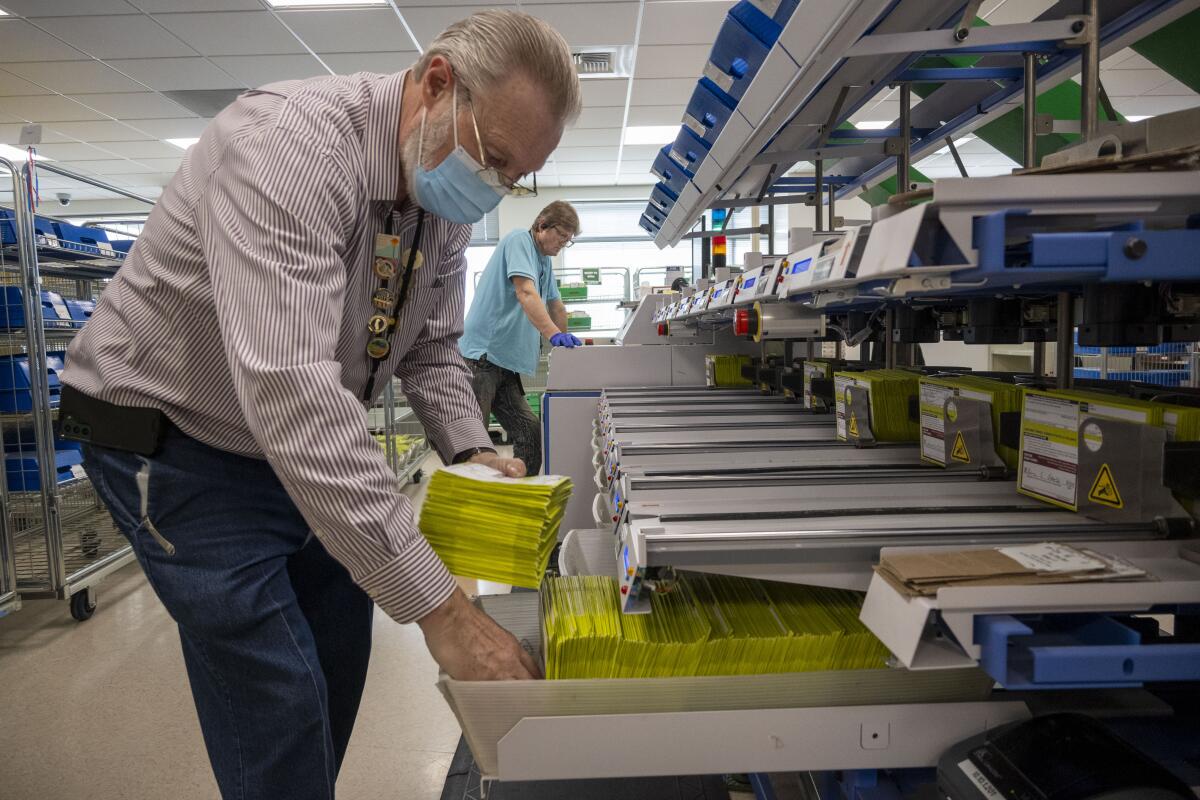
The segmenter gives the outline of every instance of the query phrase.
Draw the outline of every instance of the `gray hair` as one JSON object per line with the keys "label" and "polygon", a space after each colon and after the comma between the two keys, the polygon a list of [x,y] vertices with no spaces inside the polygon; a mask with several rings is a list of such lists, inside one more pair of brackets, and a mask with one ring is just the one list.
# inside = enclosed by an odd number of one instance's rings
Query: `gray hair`
{"label": "gray hair", "polygon": [[517,73],[522,73],[546,89],[549,106],[562,123],[571,122],[579,115],[582,105],[582,94],[573,58],[565,40],[551,25],[528,14],[490,8],[453,23],[430,44],[414,68],[414,74],[419,79],[433,57],[440,55],[449,60],[458,78],[471,95],[479,94]]}

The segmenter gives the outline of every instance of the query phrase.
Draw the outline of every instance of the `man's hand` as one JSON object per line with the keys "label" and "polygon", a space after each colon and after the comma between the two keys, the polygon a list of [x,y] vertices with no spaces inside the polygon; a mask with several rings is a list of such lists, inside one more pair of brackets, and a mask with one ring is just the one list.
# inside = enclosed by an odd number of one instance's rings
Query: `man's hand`
{"label": "man's hand", "polygon": [[541,672],[533,658],[521,647],[516,638],[471,603],[462,591],[456,589],[452,596],[435,610],[417,621],[423,631],[428,649],[441,668],[452,678],[459,680],[523,680],[541,678]]}
{"label": "man's hand", "polygon": [[485,465],[508,477],[518,478],[527,475],[527,468],[522,460],[515,458],[504,458],[495,453],[483,452],[475,455],[467,460],[471,463],[476,463]]}
{"label": "man's hand", "polygon": [[572,334],[563,332],[559,332],[550,337],[551,346],[571,348],[582,346],[582,342]]}

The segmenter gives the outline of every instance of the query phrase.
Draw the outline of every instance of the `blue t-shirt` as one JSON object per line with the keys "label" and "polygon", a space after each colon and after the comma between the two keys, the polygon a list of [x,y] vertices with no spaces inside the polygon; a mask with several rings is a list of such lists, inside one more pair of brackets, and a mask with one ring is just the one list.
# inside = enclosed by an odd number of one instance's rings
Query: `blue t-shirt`
{"label": "blue t-shirt", "polygon": [[476,359],[486,355],[489,362],[511,371],[531,375],[535,373],[541,344],[541,335],[528,318],[516,296],[512,278],[520,275],[533,280],[544,303],[561,298],[554,278],[550,257],[539,253],[530,230],[515,230],[500,241],[480,278],[472,305],[465,319],[464,332],[459,342],[460,351],[465,358]]}

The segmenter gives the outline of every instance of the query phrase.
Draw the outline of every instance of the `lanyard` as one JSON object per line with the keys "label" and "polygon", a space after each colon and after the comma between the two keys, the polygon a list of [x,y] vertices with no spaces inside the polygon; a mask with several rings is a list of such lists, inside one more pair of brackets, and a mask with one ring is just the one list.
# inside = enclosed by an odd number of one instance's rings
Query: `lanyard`
{"label": "lanyard", "polygon": [[[417,225],[403,272],[400,291],[391,300],[390,284],[395,272],[381,273],[377,265],[376,271],[381,279],[381,284],[374,294],[373,303],[378,310],[387,310],[387,303],[392,302],[389,317],[377,312],[371,316],[368,322],[368,329],[371,334],[367,347],[367,353],[370,360],[369,376],[361,399],[366,404],[372,399],[380,365],[389,355],[393,338],[398,328],[399,315],[407,299],[417,259],[421,257],[419,250],[424,226],[425,212],[422,208],[418,214]],[[384,235],[393,236],[394,213],[389,209]]]}

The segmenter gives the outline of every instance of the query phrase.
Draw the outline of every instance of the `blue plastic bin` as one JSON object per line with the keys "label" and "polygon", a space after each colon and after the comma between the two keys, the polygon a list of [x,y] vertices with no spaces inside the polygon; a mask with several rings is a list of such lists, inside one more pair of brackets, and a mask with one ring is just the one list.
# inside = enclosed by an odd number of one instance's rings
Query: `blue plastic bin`
{"label": "blue plastic bin", "polygon": [[136,241],[136,239],[128,239],[126,240],[114,240],[110,242],[113,249],[120,254],[128,254],[132,248]]}
{"label": "blue plastic bin", "polygon": [[[38,463],[38,457],[35,450],[23,450],[5,455],[7,483],[9,492],[31,492],[40,491],[42,487]],[[68,448],[55,451],[55,463],[58,483],[69,481],[77,477],[71,468],[82,464],[83,457],[80,449]]]}
{"label": "blue plastic bin", "polygon": [[[91,227],[83,227],[65,223],[58,223],[60,243],[66,249],[78,252],[89,258],[102,257],[106,256],[109,249],[109,243],[107,235],[102,229]],[[105,246],[102,251],[101,245]]]}
{"label": "blue plastic bin", "polygon": [[663,183],[658,183],[652,190],[650,196],[650,204],[660,210],[664,215],[669,214],[678,198],[676,194],[672,192]]}
{"label": "blue plastic bin", "polygon": [[96,305],[94,301],[86,300],[66,300],[66,305],[70,314],[74,327],[82,327],[91,317]]}
{"label": "blue plastic bin", "polygon": [[[49,329],[75,327],[68,304],[59,294],[47,291],[41,291],[41,299],[44,328]],[[0,328],[9,329],[20,329],[26,327],[26,320],[23,300],[24,288],[15,286],[3,286],[4,307],[0,319]]]}
{"label": "blue plastic bin", "polygon": [[[0,413],[29,413],[32,408],[31,383],[29,360],[27,355],[0,356]],[[47,352],[47,362],[49,397],[51,407],[58,407],[61,390],[60,373],[64,370],[63,351]]]}
{"label": "blue plastic bin", "polygon": [[15,214],[11,209],[0,208],[0,244],[6,245],[13,245],[17,244]]}
{"label": "blue plastic bin", "polygon": [[734,112],[730,99],[722,92],[713,91],[712,83],[701,81],[697,85],[685,109],[684,125],[710,144],[714,144],[717,138]]}
{"label": "blue plastic bin", "polygon": [[642,217],[648,220],[660,228],[666,221],[667,215],[651,203],[648,205]]}
{"label": "blue plastic bin", "polygon": [[701,82],[718,94],[724,93],[735,106],[742,97],[768,55],[771,48],[734,17],[727,16],[715,41]]}
{"label": "blue plastic bin", "polygon": [[661,227],[659,224],[657,224],[644,213],[639,220],[639,226],[648,232],[651,237],[656,237]]}
{"label": "blue plastic bin", "polygon": [[730,10],[729,15],[737,20],[767,46],[773,45],[777,40],[783,28],[799,4],[799,0],[741,0]]}
{"label": "blue plastic bin", "polygon": [[698,136],[687,127],[681,127],[680,132],[670,149],[670,156],[674,161],[688,170],[694,175],[698,170],[699,166],[708,155],[711,148],[711,144]]}
{"label": "blue plastic bin", "polygon": [[650,171],[665,185],[678,195],[694,175],[676,162],[670,155],[671,146],[667,145],[662,148],[656,157]]}

